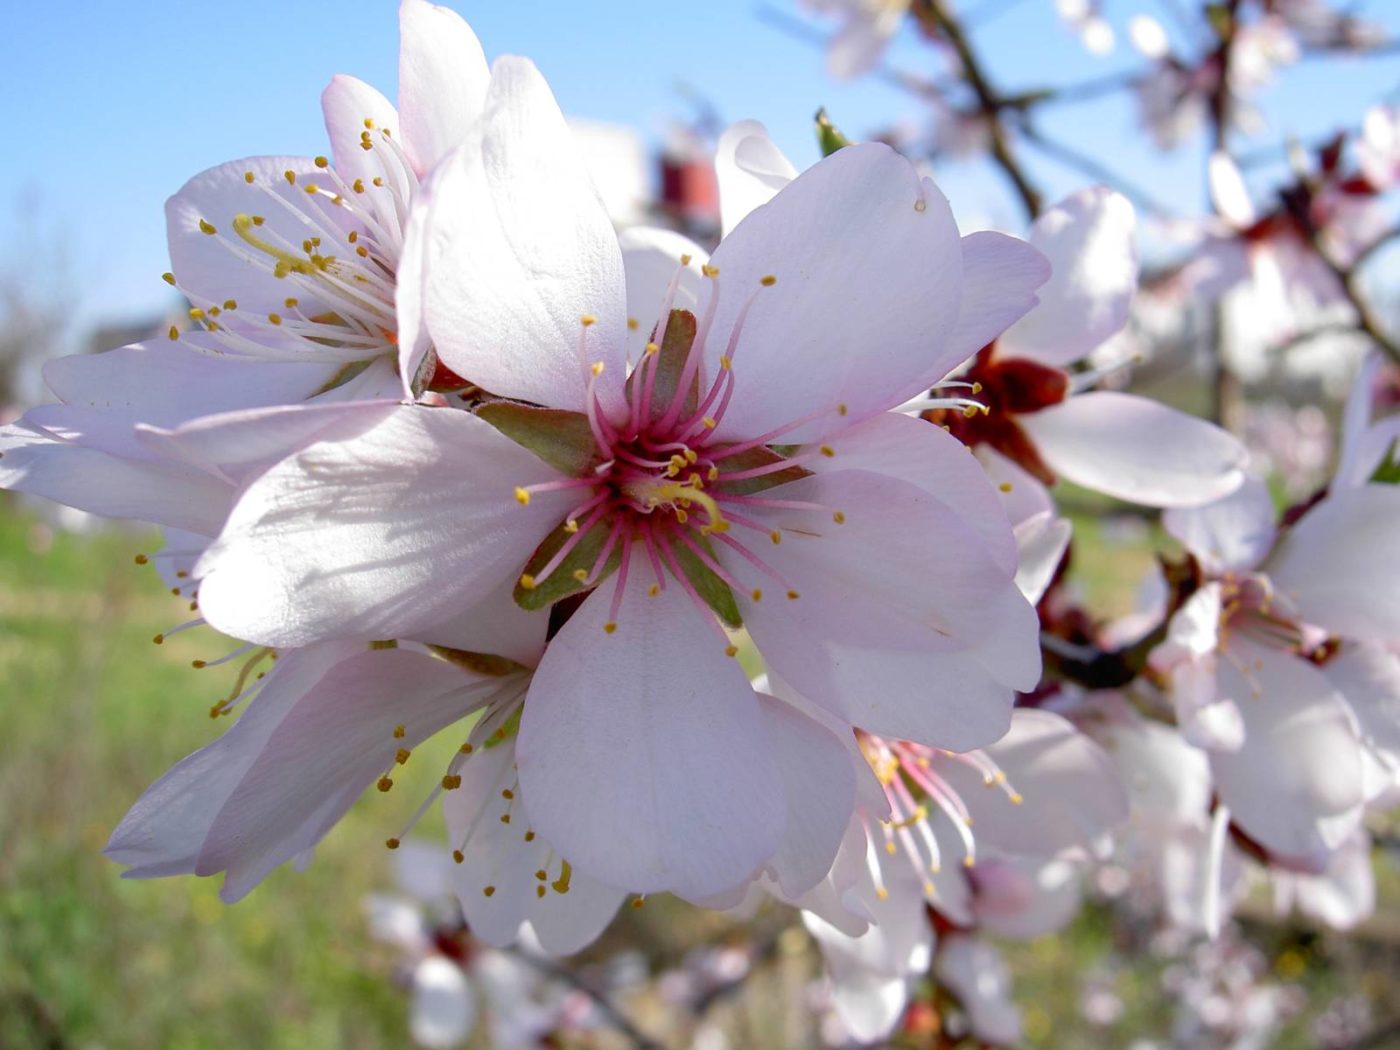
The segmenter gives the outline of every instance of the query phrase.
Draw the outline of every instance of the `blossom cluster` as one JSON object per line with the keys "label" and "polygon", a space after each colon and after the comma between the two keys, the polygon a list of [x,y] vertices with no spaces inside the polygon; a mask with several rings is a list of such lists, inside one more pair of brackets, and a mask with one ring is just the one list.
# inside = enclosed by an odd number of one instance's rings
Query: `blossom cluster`
{"label": "blossom cluster", "polygon": [[[449,1046],[471,1028],[482,988],[506,1046],[591,1019],[587,1005],[499,948],[566,956],[594,942],[623,903],[666,892],[703,907],[743,910],[769,898],[794,906],[823,953],[842,1030],[862,1042],[889,1034],[928,974],[959,1004],[965,1031],[988,1045],[1015,1045],[1022,1031],[996,938],[1028,939],[1059,929],[1079,911],[1086,875],[1110,862],[1147,877],[1175,924],[1214,933],[1255,876],[1267,875],[1279,903],[1340,927],[1366,916],[1373,897],[1365,812],[1394,800],[1400,760],[1400,468],[1377,356],[1356,379],[1330,483],[1281,514],[1244,445],[1223,428],[1112,384],[1131,359],[1138,211],[1124,193],[1096,184],[1042,210],[1020,235],[960,231],[949,201],[919,166],[884,143],[847,144],[800,172],[753,120],[728,127],[715,153],[723,235],[712,251],[669,229],[614,229],[549,85],[527,58],[487,58],[465,21],[425,0],[403,0],[397,103],[352,76],[336,76],[322,95],[329,154],[240,158],[193,176],[166,205],[171,284],[189,301],[188,321],[156,340],[50,363],[44,376],[55,399],[0,429],[0,485],[103,516],[151,523],[166,537],[150,561],[192,616],[155,639],[197,629],[231,638],[229,691],[208,712],[229,728],[157,779],[114,830],[106,852],[133,877],[218,876],[231,903],[288,861],[302,863],[362,794],[388,793],[430,737],[451,741],[434,789],[384,842],[436,903],[450,886],[457,906],[430,922],[386,897],[370,903],[373,927],[405,953],[420,1043]],[[1354,303],[1349,269],[1383,233],[1378,196],[1400,178],[1394,113],[1374,111],[1348,160],[1344,138],[1325,144],[1262,211],[1223,150],[1210,163],[1215,216],[1195,229],[1192,258],[1161,284],[1166,294],[1214,299],[1242,285],[1321,306]],[[1154,136],[1169,145],[1204,119],[1209,99],[1252,92],[1297,43],[1331,47],[1363,27],[1321,18],[1321,4],[1277,2],[1193,65],[1142,22],[1133,39],[1160,67],[1135,85]],[[1063,576],[1073,529],[1052,493],[1062,481],[1153,510],[1184,552],[1154,577],[1138,614],[1104,626],[1078,608]],[[870,68],[905,15],[934,27],[942,4],[821,4],[844,19],[831,62],[845,76]],[[426,856],[408,832],[440,800],[450,841]],[[1060,5],[1092,49],[1105,43],[1096,5]]]}

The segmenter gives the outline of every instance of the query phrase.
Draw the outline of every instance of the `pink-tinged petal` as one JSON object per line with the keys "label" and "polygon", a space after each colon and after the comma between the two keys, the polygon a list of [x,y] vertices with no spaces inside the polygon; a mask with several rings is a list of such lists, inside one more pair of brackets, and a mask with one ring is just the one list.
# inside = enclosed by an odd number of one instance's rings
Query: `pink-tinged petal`
{"label": "pink-tinged petal", "polygon": [[[680,271],[672,308],[696,312],[704,280],[700,269],[710,260],[707,252],[679,233],[661,228],[633,227],[619,234],[625,274],[628,322],[627,359],[632,363],[640,362],[645,346],[662,320],[660,314],[669,285]],[[687,256],[690,261],[682,267],[681,260]]]}
{"label": "pink-tinged petal", "polygon": [[224,353],[207,352],[186,343],[139,343],[102,353],[73,355],[48,362],[43,369],[47,386],[66,404],[127,413],[134,422],[171,427],[198,416],[231,410],[297,402],[311,397],[326,384],[340,367],[338,363],[270,361]]}
{"label": "pink-tinged petal", "polygon": [[724,654],[724,640],[674,580],[654,597],[648,596],[649,573],[634,570],[626,582],[613,633],[606,632],[614,584],[608,583],[590,597],[551,641],[525,701],[517,752],[523,797],[534,828],[578,868],[615,887],[640,892],[672,891],[688,897],[712,897],[751,877],[780,845],[787,805],[769,731],[756,698],[738,663]]}
{"label": "pink-tinged petal", "polygon": [[414,1043],[429,1050],[444,1050],[461,1045],[470,1034],[475,1022],[476,1012],[474,993],[462,968],[456,963],[441,955],[430,955],[417,963],[412,972],[409,1026]]}
{"label": "pink-tinged petal", "polygon": [[929,967],[935,934],[927,919],[922,896],[903,885],[882,902],[880,920],[859,937],[851,937],[811,913],[803,912],[803,923],[817,941],[832,982],[836,1012],[852,1036],[864,1043],[887,1036],[903,1013],[908,1000],[910,981]]}
{"label": "pink-tinged petal", "polygon": [[850,818],[855,797],[856,771],[849,759],[846,746],[821,724],[782,700],[759,693],[759,701],[773,746],[787,804],[786,830],[781,845],[768,864],[784,894],[796,897],[817,885],[829,873]]}
{"label": "pink-tinged petal", "polygon": [[[288,282],[274,276],[275,258],[254,247],[235,231],[235,217],[242,215],[265,220],[248,232],[263,242],[298,252],[309,231],[305,215],[313,215],[322,227],[350,231],[345,210],[329,204],[330,196],[308,194],[306,186],[328,182],[323,172],[309,157],[251,157],[228,162],[193,176],[166,204],[167,238],[173,272],[181,288],[199,308],[234,300],[238,310],[252,315],[284,311]],[[336,309],[331,302],[317,298],[308,286],[297,287],[301,310],[308,316]],[[286,180],[285,172],[293,172],[295,182]]]}
{"label": "pink-tinged petal", "polygon": [[[735,438],[754,437],[814,412],[822,416],[791,431],[784,440],[801,443],[905,402],[945,375],[962,359],[957,348],[948,354],[933,342],[957,320],[963,272],[960,239],[947,200],[930,180],[921,180],[909,161],[879,143],[844,148],[798,176],[767,204],[753,211],[722,243],[711,258],[720,275],[710,293],[721,296],[706,349],[707,371],[713,375],[749,296],[756,295],[739,334],[734,359],[735,391],[717,432]],[[767,275],[777,278],[773,287],[759,286]],[[849,418],[843,420],[837,409],[846,404]]]}
{"label": "pink-tinged petal", "polygon": [[274,868],[317,842],[336,823],[362,791],[394,765],[398,749],[412,749],[434,733],[484,705],[504,689],[512,688],[512,680],[478,675],[415,651],[365,650],[336,664],[290,707],[220,809],[195,863],[195,875],[227,874],[220,896],[232,902],[247,894]]}
{"label": "pink-tinged petal", "polygon": [[[626,346],[624,274],[616,234],[588,176],[587,166],[544,79],[529,61],[507,56],[496,62],[482,120],[468,140],[443,162],[433,181],[428,225],[430,269],[425,296],[425,319],[441,360],[456,373],[496,393],[566,410],[586,408],[586,365],[603,361],[598,392],[608,412],[621,411]],[[598,319],[585,333],[579,320],[587,314]],[[581,335],[585,342],[582,362],[578,351]]]}
{"label": "pink-tinged petal", "polygon": [[1282,896],[1291,897],[1300,912],[1336,930],[1348,930],[1371,916],[1375,912],[1376,892],[1370,837],[1359,830],[1343,843],[1330,858],[1326,870],[1317,875],[1292,875],[1281,872],[1274,874]]}
{"label": "pink-tinged petal", "polygon": [[1236,697],[1219,694],[1216,675],[1217,657],[1212,654],[1195,660],[1185,660],[1170,670],[1170,691],[1177,724],[1185,741],[1195,746],[1212,751],[1237,751],[1244,745],[1246,728]]}
{"label": "pink-tinged petal", "polygon": [[491,75],[481,44],[467,23],[451,9],[418,0],[404,0],[399,11],[400,36],[398,101],[404,148],[422,176],[466,138],[468,131],[481,114]]}
{"label": "pink-tinged petal", "polygon": [[1363,799],[1361,750],[1346,703],[1316,666],[1289,653],[1260,646],[1238,636],[1230,641],[1230,657],[1219,664],[1218,681],[1221,694],[1235,700],[1245,720],[1246,738],[1241,750],[1210,754],[1218,795],[1237,825],[1268,850],[1287,856],[1304,856],[1333,848],[1351,832],[1360,816]]}
{"label": "pink-tinged petal", "polygon": [[[461,863],[453,866],[454,884],[472,935],[499,948],[516,942],[524,925],[529,925],[550,954],[571,954],[589,944],[607,925],[626,894],[605,886],[581,870],[573,869],[565,885],[559,859],[551,843],[535,832],[524,818],[524,802],[514,766],[515,743],[512,739],[478,752],[462,768],[463,784],[443,797],[450,839],[464,855]],[[545,871],[546,879],[538,879],[537,871]]]}
{"label": "pink-tinged petal", "polygon": [[1028,940],[1062,929],[1076,916],[1082,903],[1079,872],[1075,865],[1064,860],[997,859],[984,862],[980,861],[971,875],[977,886],[975,906],[977,924],[984,930],[997,936]]}
{"label": "pink-tinged petal", "polygon": [[1017,709],[1005,737],[983,751],[1005,774],[1010,795],[994,784],[986,784],[982,770],[957,761],[941,762],[938,770],[963,799],[973,817],[973,830],[978,844],[1012,856],[1032,855],[1048,857],[1073,847],[1087,847],[1122,823],[1128,815],[1128,798],[1111,758],[1095,743],[1058,715],[1035,709]]}
{"label": "pink-tinged petal", "polygon": [[756,120],[744,120],[731,125],[722,133],[718,142],[714,162],[720,198],[722,236],[726,236],[751,212],[769,201],[798,174],[796,169],[771,139],[764,125]]}
{"label": "pink-tinged petal", "polygon": [[1067,480],[1125,500],[1151,506],[1191,506],[1223,497],[1241,484],[1248,451],[1233,437],[1214,425],[1145,398],[1114,392],[1101,391],[1077,395],[1059,404],[1018,418],[1049,466]]}
{"label": "pink-tinged petal", "polygon": [[1210,155],[1208,163],[1208,179],[1211,201],[1219,215],[1235,229],[1245,230],[1256,222],[1256,212],[1241,172],[1230,156],[1221,150]]}
{"label": "pink-tinged petal", "polygon": [[974,450],[975,456],[996,488],[1006,515],[1013,527],[1044,514],[1054,514],[1056,507],[1046,486],[1014,462],[984,443]]}
{"label": "pink-tinged petal", "polygon": [[573,505],[569,490],[540,493],[522,507],[515,488],[559,479],[559,474],[477,417],[457,410],[397,406],[374,425],[350,437],[316,442],[263,473],[242,492],[222,532],[197,565],[201,611],[210,623],[232,635],[284,648],[328,637],[373,639],[407,637],[462,613],[522,568],[532,551]]}
{"label": "pink-tinged petal", "polygon": [[201,417],[171,429],[140,425],[135,428],[135,438],[148,453],[172,462],[182,462],[201,469],[232,484],[240,484],[270,466],[318,440],[334,440],[359,435],[377,425],[400,407],[395,401],[283,405],[242,410]]}
{"label": "pink-tinged petal", "polygon": [[935,975],[956,997],[966,1012],[975,1037],[982,1042],[996,1046],[1011,1046],[1019,1044],[1022,1038],[1020,1014],[1012,996],[1011,975],[999,951],[985,939],[969,934],[958,933],[948,937],[941,946],[935,961]]}
{"label": "pink-tinged petal", "polygon": [[862,10],[851,13],[842,27],[833,37],[828,46],[826,67],[830,75],[838,79],[853,79],[876,68],[891,39],[898,29],[907,10],[907,4],[893,3],[880,6],[873,16]]}
{"label": "pink-tinged petal", "polygon": [[1017,546],[995,488],[968,447],[937,426],[899,413],[882,413],[831,436],[825,446],[835,454],[813,458],[806,466],[816,472],[863,470],[889,476],[919,487],[957,515],[983,542],[993,561],[1007,574],[1015,572],[1017,564]]}
{"label": "pink-tinged petal", "polygon": [[548,613],[525,611],[514,600],[515,578],[507,578],[493,591],[464,612],[448,621],[432,625],[416,635],[414,640],[472,653],[502,656],[528,667],[535,667],[544,651],[549,620]]}
{"label": "pink-tinged petal", "polygon": [[323,115],[336,172],[348,184],[359,178],[368,184],[374,177],[383,175],[383,165],[372,152],[363,149],[361,135],[372,127],[375,131],[389,130],[393,136],[399,136],[401,131],[399,116],[393,105],[377,89],[353,76],[336,73],[322,93],[321,99]]}
{"label": "pink-tinged petal", "polygon": [[1137,284],[1138,264],[1134,238],[1136,221],[1133,207],[1124,196],[1103,187],[1093,187],[1074,195],[1045,212],[1031,227],[1029,242],[1047,256],[1054,273],[1040,291],[1040,305],[1007,332],[998,345],[1001,353],[1033,359],[1060,368],[1081,359],[1125,326]]}
{"label": "pink-tinged petal", "polygon": [[[961,519],[918,487],[862,470],[818,474],[770,491],[773,498],[815,503],[830,510],[763,509],[754,515],[783,534],[781,544],[761,543],[756,552],[784,581],[776,587],[726,545],[719,554],[745,587],[738,595],[746,624],[771,667],[805,697],[858,726],[880,734],[962,751],[988,743],[1005,732],[1014,688],[1029,689],[1039,680],[1038,622],[1035,613]],[[750,599],[749,583],[764,584],[762,599]],[[798,598],[784,597],[788,586]]]}
{"label": "pink-tinged petal", "polygon": [[1072,526],[1069,520],[1055,517],[1047,512],[1021,522],[1015,529],[1019,560],[1015,581],[1017,586],[1028,602],[1034,604],[1038,603],[1051,583],[1070,542]]}
{"label": "pink-tinged petal", "polygon": [[210,536],[218,532],[229,509],[232,493],[226,484],[184,464],[133,460],[62,440],[21,423],[0,427],[0,488],[39,496],[104,517],[145,521]]}
{"label": "pink-tinged petal", "polygon": [[1266,483],[1250,475],[1233,493],[1221,499],[1198,507],[1174,507],[1163,513],[1163,526],[1192,553],[1208,572],[1219,574],[1229,570],[1244,571],[1256,568],[1272,548],[1275,537],[1275,505]]}
{"label": "pink-tinged petal", "polygon": [[1390,649],[1372,643],[1348,644],[1343,645],[1339,653],[1323,665],[1323,672],[1344,698],[1355,715],[1362,738],[1377,747],[1400,755],[1400,656]]}
{"label": "pink-tinged petal", "polygon": [[419,375],[427,368],[427,358],[432,345],[425,318],[425,301],[428,277],[432,267],[433,241],[428,232],[428,221],[432,208],[432,199],[431,190],[418,194],[411,208],[405,230],[395,282],[395,310],[397,323],[398,355],[397,365],[405,399],[414,400],[432,374]]}
{"label": "pink-tinged petal", "polygon": [[1297,605],[1304,620],[1355,640],[1385,643],[1400,637],[1400,530],[1393,527],[1400,518],[1400,486],[1371,484],[1335,493],[1312,509],[1284,535],[1267,568],[1276,587]]}
{"label": "pink-tinged petal", "polygon": [[962,296],[957,325],[945,345],[940,347],[940,356],[960,362],[974,355],[1028,315],[1032,316],[1047,292],[1037,296],[1036,291],[1052,277],[1050,263],[1037,248],[1019,239],[995,232],[983,231],[962,238],[963,275]]}
{"label": "pink-tinged petal", "polygon": [[216,740],[180,761],[144,792],[113,832],[104,852],[114,862],[130,866],[124,877],[141,878],[193,873],[197,857],[217,816],[290,710],[337,664],[359,653],[359,647],[344,643],[330,643],[287,653],[270,669],[262,687],[237,722]]}

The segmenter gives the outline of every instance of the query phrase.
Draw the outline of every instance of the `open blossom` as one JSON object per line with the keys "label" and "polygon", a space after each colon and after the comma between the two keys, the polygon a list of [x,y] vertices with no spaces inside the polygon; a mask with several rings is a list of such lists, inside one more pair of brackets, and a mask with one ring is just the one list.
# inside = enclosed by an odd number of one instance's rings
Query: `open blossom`
{"label": "open blossom", "polygon": [[229,162],[195,176],[165,205],[172,271],[165,278],[191,301],[192,330],[94,355],[74,355],[48,363],[44,377],[59,403],[31,409],[20,421],[0,429],[0,484],[105,516],[140,519],[210,537],[218,532],[229,501],[216,499],[217,481],[180,460],[162,457],[136,437],[136,426],[169,428],[208,414],[289,404],[398,395],[400,333],[412,366],[426,358],[425,338],[416,326],[417,242],[408,233],[409,210],[421,178],[460,139],[481,110],[489,74],[479,42],[457,14],[419,0],[404,0],[401,9],[399,109],[366,83],[345,75],[336,75],[321,97],[333,158],[257,157]]}
{"label": "open blossom", "polygon": [[[773,667],[846,724],[961,749],[985,744],[1004,732],[1013,689],[1031,688],[1040,673],[1034,614],[1014,586],[1015,546],[994,492],[965,449],[939,431],[888,411],[937,380],[1031,306],[1044,271],[1031,248],[992,234],[966,255],[944,198],[904,160],[880,145],[846,149],[798,178],[732,232],[708,263],[692,252],[649,297],[629,285],[620,250],[548,89],[528,62],[503,58],[494,69],[483,120],[467,143],[439,167],[422,202],[429,255],[423,315],[442,363],[506,398],[475,413],[414,405],[364,408],[380,417],[277,463],[244,489],[224,531],[197,567],[202,612],[221,629],[269,645],[300,645],[328,637],[397,638],[465,610],[513,579],[518,603],[542,611],[568,597],[575,610],[550,641],[524,703],[515,755],[531,824],[573,865],[618,888],[709,896],[744,882],[774,854],[789,816],[780,765],[792,747],[828,762],[824,731],[774,723],[742,674],[722,625],[746,627]],[[915,702],[911,681],[944,683],[934,700]],[[687,281],[696,312],[676,308]]]}
{"label": "open blossom", "polygon": [[974,1031],[983,1041],[1011,1044],[1018,1038],[1019,1022],[1006,996],[1005,975],[994,949],[975,936],[976,930],[1026,940],[1058,928],[1072,917],[1079,903],[1077,858],[1085,857],[1126,816],[1126,800],[1107,755],[1059,716],[1043,711],[1017,709],[1007,736],[983,750],[962,755],[861,734],[858,759],[866,763],[856,811],[831,872],[821,885],[792,901],[804,908],[804,921],[821,946],[834,987],[834,1005],[845,1026],[860,1040],[875,1040],[887,1034],[903,1013],[914,984],[934,957],[936,973],[962,1001]]}
{"label": "open blossom", "polygon": [[1068,370],[1124,328],[1137,282],[1133,208],[1123,196],[1102,187],[1078,193],[1045,212],[1032,226],[1029,240],[1051,260],[1053,275],[1041,291],[1039,305],[980,352],[962,375],[985,411],[933,409],[923,414],[978,450],[989,471],[1004,489],[1054,483],[1058,476],[1119,498],[1154,506],[1192,505],[1218,498],[1238,485],[1247,453],[1237,441],[1217,427],[1140,396],[1090,389],[1099,376],[1093,372],[1074,373]]}

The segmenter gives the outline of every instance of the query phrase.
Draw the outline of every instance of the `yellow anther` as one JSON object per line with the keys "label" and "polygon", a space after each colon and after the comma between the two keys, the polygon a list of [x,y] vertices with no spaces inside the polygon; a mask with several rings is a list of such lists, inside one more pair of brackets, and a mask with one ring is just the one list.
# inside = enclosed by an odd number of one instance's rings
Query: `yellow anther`
{"label": "yellow anther", "polygon": [[964,857],[963,862],[964,867],[971,868],[975,865],[975,859],[970,855]]}
{"label": "yellow anther", "polygon": [[772,287],[777,281],[776,275],[764,275],[760,280],[760,284],[765,287]]}
{"label": "yellow anther", "polygon": [[983,389],[983,385],[979,382],[975,381],[972,386],[972,392],[974,396],[981,393]]}
{"label": "yellow anther", "polygon": [[320,189],[318,185],[314,183],[308,183],[304,188],[305,192],[310,195],[314,195],[320,192]]}
{"label": "yellow anther", "polygon": [[218,317],[222,311],[220,307],[215,305],[208,308],[208,313],[210,317]]}
{"label": "yellow anther", "polygon": [[376,176],[372,179],[372,183],[375,187],[382,188],[385,184],[383,177],[379,176]]}
{"label": "yellow anther", "polygon": [[289,169],[284,171],[284,176],[289,185],[294,185],[296,181],[296,173]]}
{"label": "yellow anther", "polygon": [[202,669],[207,666],[207,662],[199,659],[191,660],[191,666],[195,669]]}
{"label": "yellow anther", "polygon": [[644,350],[646,354],[653,355],[659,352],[660,346],[654,342],[649,341],[645,345]]}
{"label": "yellow anther", "polygon": [[660,592],[660,586],[656,583],[652,583],[648,589],[648,595],[651,597],[656,597]]}
{"label": "yellow anther", "polygon": [[921,198],[914,203],[914,210],[917,212],[924,212],[927,206],[926,201]]}
{"label": "yellow anther", "polygon": [[234,216],[234,229],[241,239],[257,250],[277,260],[274,270],[274,276],[284,277],[291,272],[314,274],[326,270],[334,261],[334,257],[317,255],[313,255],[308,259],[298,257],[262,239],[251,232],[253,227],[262,225],[259,217],[241,214]]}
{"label": "yellow anther", "polygon": [[395,837],[386,840],[385,844],[388,849],[395,850],[399,848],[400,844],[400,840]]}
{"label": "yellow anther", "polygon": [[712,417],[704,416],[701,421],[703,426],[708,429],[714,429],[717,425],[717,420]]}
{"label": "yellow anther", "polygon": [[1021,805],[1024,800],[1023,796],[1019,793],[1013,793],[1008,797],[1013,805]]}
{"label": "yellow anther", "polygon": [[411,752],[408,748],[400,748],[396,749],[395,758],[396,763],[401,765],[405,764],[411,756]]}
{"label": "yellow anther", "polygon": [[616,632],[618,626],[616,622],[608,621],[610,622],[605,623],[603,628],[605,633],[610,635]]}
{"label": "yellow anther", "polygon": [[892,840],[885,843],[885,849],[888,854],[895,855],[898,849]]}
{"label": "yellow anther", "polygon": [[395,725],[392,736],[396,739],[403,739],[406,735],[406,726],[402,724]]}
{"label": "yellow anther", "polygon": [[134,563],[138,565],[144,565],[149,563],[149,557],[143,553],[139,553],[134,556]]}
{"label": "yellow anther", "polygon": [[1008,482],[1002,482],[998,487],[1001,492],[1006,493],[1010,493],[1013,489],[1012,483]]}
{"label": "yellow anther", "polygon": [[627,320],[627,327],[629,331],[636,331],[639,327],[639,321],[635,318],[629,317]]}
{"label": "yellow anther", "polygon": [[531,497],[527,489],[523,487],[516,487],[514,491],[515,498],[518,503],[523,506],[529,504]]}
{"label": "yellow anther", "polygon": [[361,245],[355,249],[357,255],[362,258],[367,258],[369,255],[369,251],[365,246]]}
{"label": "yellow anther", "polygon": [[172,324],[168,330],[168,336],[171,341],[178,341],[180,333],[178,327]]}
{"label": "yellow anther", "polygon": [[770,539],[773,544],[777,545],[781,543],[781,531],[775,529],[770,532]]}
{"label": "yellow anther", "polygon": [[199,221],[199,228],[201,232],[207,235],[214,235],[218,233],[217,228],[206,220],[201,218]]}
{"label": "yellow anther", "polygon": [[752,600],[756,602],[762,600],[763,593],[760,588],[754,588],[751,593]]}
{"label": "yellow anther", "polygon": [[200,320],[204,318],[205,314],[204,310],[197,308],[191,308],[188,312],[188,316],[193,320]]}
{"label": "yellow anther", "polygon": [[738,647],[731,644],[725,648],[725,656],[732,658],[737,658],[738,652]]}
{"label": "yellow anther", "polygon": [[963,414],[965,418],[972,418],[979,412],[979,406],[970,405],[965,407],[962,414]]}
{"label": "yellow anther", "polygon": [[583,327],[590,327],[598,322],[596,316],[591,314],[585,314],[579,319]]}
{"label": "yellow anther", "polygon": [[515,797],[513,791],[510,789],[503,789],[501,792],[502,799],[511,800]]}
{"label": "yellow anther", "polygon": [[876,892],[877,898],[882,901],[888,899],[889,894],[887,889],[883,887],[877,887]]}
{"label": "yellow anther", "polygon": [[570,863],[566,860],[561,860],[561,872],[559,878],[550,885],[557,893],[564,894],[568,892],[570,885],[572,870]]}
{"label": "yellow anther", "polygon": [[820,445],[819,450],[820,454],[825,457],[830,458],[834,457],[835,453],[834,449],[828,445]]}
{"label": "yellow anther", "polygon": [[572,519],[567,519],[564,525],[564,531],[569,534],[576,534],[579,530],[579,526],[577,521]]}
{"label": "yellow anther", "polygon": [[282,325],[282,318],[279,314],[273,313],[267,314],[267,319],[272,325],[277,326]]}
{"label": "yellow anther", "polygon": [[251,171],[245,171],[244,176],[244,181],[249,184],[254,183],[255,179],[254,173]]}
{"label": "yellow anther", "polygon": [[176,283],[176,279],[173,273],[167,272],[162,274],[162,280],[173,287]]}
{"label": "yellow anther", "polygon": [[527,830],[523,837],[524,841],[528,843],[533,841],[536,837],[535,833],[531,830]]}
{"label": "yellow anther", "polygon": [[495,888],[493,885],[489,885],[483,888],[483,895],[489,898],[495,893]]}
{"label": "yellow anther", "polygon": [[503,813],[499,819],[502,824],[507,824],[507,825],[511,823],[511,815],[508,813]]}
{"label": "yellow anther", "polygon": [[833,521],[837,524],[844,524],[846,520],[844,513],[840,511],[833,512]]}
{"label": "yellow anther", "polygon": [[679,256],[681,266],[688,266],[692,260],[692,256],[688,253],[684,253]]}
{"label": "yellow anther", "polygon": [[236,310],[238,305],[236,300],[230,299],[224,302],[223,307],[224,310],[229,311]]}
{"label": "yellow anther", "polygon": [[719,467],[712,465],[708,470],[706,475],[707,481],[714,482],[719,478],[720,474]]}
{"label": "yellow anther", "polygon": [[299,300],[294,297],[289,297],[284,300],[284,306],[288,309],[294,309],[298,306]]}
{"label": "yellow anther", "polygon": [[726,355],[722,355],[719,360],[720,367],[725,370],[729,370],[732,364],[731,359]]}
{"label": "yellow anther", "polygon": [[838,403],[837,410],[839,416],[844,417],[848,415],[849,409],[845,403]]}
{"label": "yellow anther", "polygon": [[373,129],[375,126],[373,119],[369,117],[363,118],[363,125],[365,129]]}
{"label": "yellow anther", "polygon": [[790,600],[796,600],[800,597],[799,592],[792,590],[788,590],[786,593],[786,597]]}
{"label": "yellow anther", "polygon": [[598,361],[593,363],[590,369],[591,373],[594,377],[600,376],[604,370],[604,361]]}
{"label": "yellow anther", "polygon": [[530,574],[522,574],[519,580],[519,584],[523,589],[528,591],[535,589],[537,584],[534,576]]}
{"label": "yellow anther", "polygon": [[363,193],[365,190],[363,179],[357,178],[352,182],[352,188],[355,193]]}
{"label": "yellow anther", "polygon": [[347,236],[348,243],[353,243],[357,242],[359,236],[358,231],[352,230]]}
{"label": "yellow anther", "polygon": [[450,774],[443,776],[441,783],[444,790],[454,790],[461,787],[462,778],[460,775]]}
{"label": "yellow anther", "polygon": [[474,751],[474,746],[469,743],[465,743],[460,746],[459,750],[460,754],[469,755]]}
{"label": "yellow anther", "polygon": [[645,897],[641,896],[635,896],[631,902],[631,906],[634,908],[639,909],[643,907],[645,903]]}
{"label": "yellow anther", "polygon": [[465,858],[464,853],[458,849],[454,849],[452,852],[453,861],[458,864],[463,863]]}
{"label": "yellow anther", "polygon": [[164,640],[164,635],[161,633],[157,633],[152,639],[153,644],[159,645],[163,644]]}
{"label": "yellow anther", "polygon": [[382,776],[377,782],[376,787],[381,792],[387,792],[393,787],[393,780],[387,776]]}
{"label": "yellow anther", "polygon": [[540,885],[536,887],[536,891],[537,897],[542,899],[546,895],[547,891],[545,886]]}
{"label": "yellow anther", "polygon": [[329,164],[329,160],[324,156],[318,156],[314,158],[314,164],[319,168],[327,168]]}
{"label": "yellow anther", "polygon": [[720,271],[716,266],[705,264],[701,267],[703,276],[710,278],[714,278],[718,277]]}

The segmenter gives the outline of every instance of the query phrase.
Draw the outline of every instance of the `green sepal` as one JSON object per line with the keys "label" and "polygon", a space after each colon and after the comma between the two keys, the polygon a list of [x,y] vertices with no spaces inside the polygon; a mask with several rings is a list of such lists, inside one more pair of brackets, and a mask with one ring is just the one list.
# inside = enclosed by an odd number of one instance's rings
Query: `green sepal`
{"label": "green sepal", "polygon": [[479,674],[492,677],[500,677],[529,670],[524,665],[505,657],[494,654],[472,652],[438,645],[429,644],[428,648],[436,655],[466,670]]}
{"label": "green sepal", "polygon": [[1392,440],[1382,460],[1377,466],[1368,480],[1370,483],[1393,484],[1400,484],[1400,459],[1397,459],[1397,452],[1400,448],[1400,441]]}
{"label": "green sepal", "polygon": [[[611,530],[612,522],[606,518],[594,524],[570,551],[561,564],[532,588],[526,588],[517,580],[513,598],[520,607],[530,611],[545,610],[560,600],[595,586],[617,569],[621,558],[620,544],[615,546],[597,579],[590,582],[579,581],[573,575],[576,570],[590,571],[596,562]],[[567,540],[573,536],[562,522],[545,539],[533,553],[521,576],[537,576]]]}
{"label": "green sepal", "polygon": [[580,477],[600,459],[588,420],[584,414],[565,410],[536,407],[509,401],[496,401],[480,405],[475,413],[512,440],[531,451],[546,463],[570,477]]}
{"label": "green sepal", "polygon": [[[670,406],[697,332],[698,323],[694,314],[684,309],[672,309],[655,360],[644,374],[639,364],[628,381],[627,388],[629,400],[634,382],[643,381],[654,367],[656,373],[652,386],[650,415],[653,419],[661,417]],[[694,414],[698,402],[698,369],[682,405],[682,419]]]}
{"label": "green sepal", "polygon": [[[684,543],[676,542],[671,548],[682,571],[693,588],[726,626],[736,629],[744,625],[733,594],[728,585],[712,570]],[[692,534],[692,539],[713,560],[713,550],[705,538]]]}
{"label": "green sepal", "polygon": [[786,457],[762,445],[724,459],[725,468],[713,484],[727,495],[747,495],[760,492],[809,476],[813,473],[797,464],[768,474],[726,482],[725,471],[736,473],[780,462]]}
{"label": "green sepal", "polygon": [[819,109],[815,115],[815,121],[817,140],[823,157],[828,157],[843,148],[851,144],[849,139],[832,123],[824,107]]}

